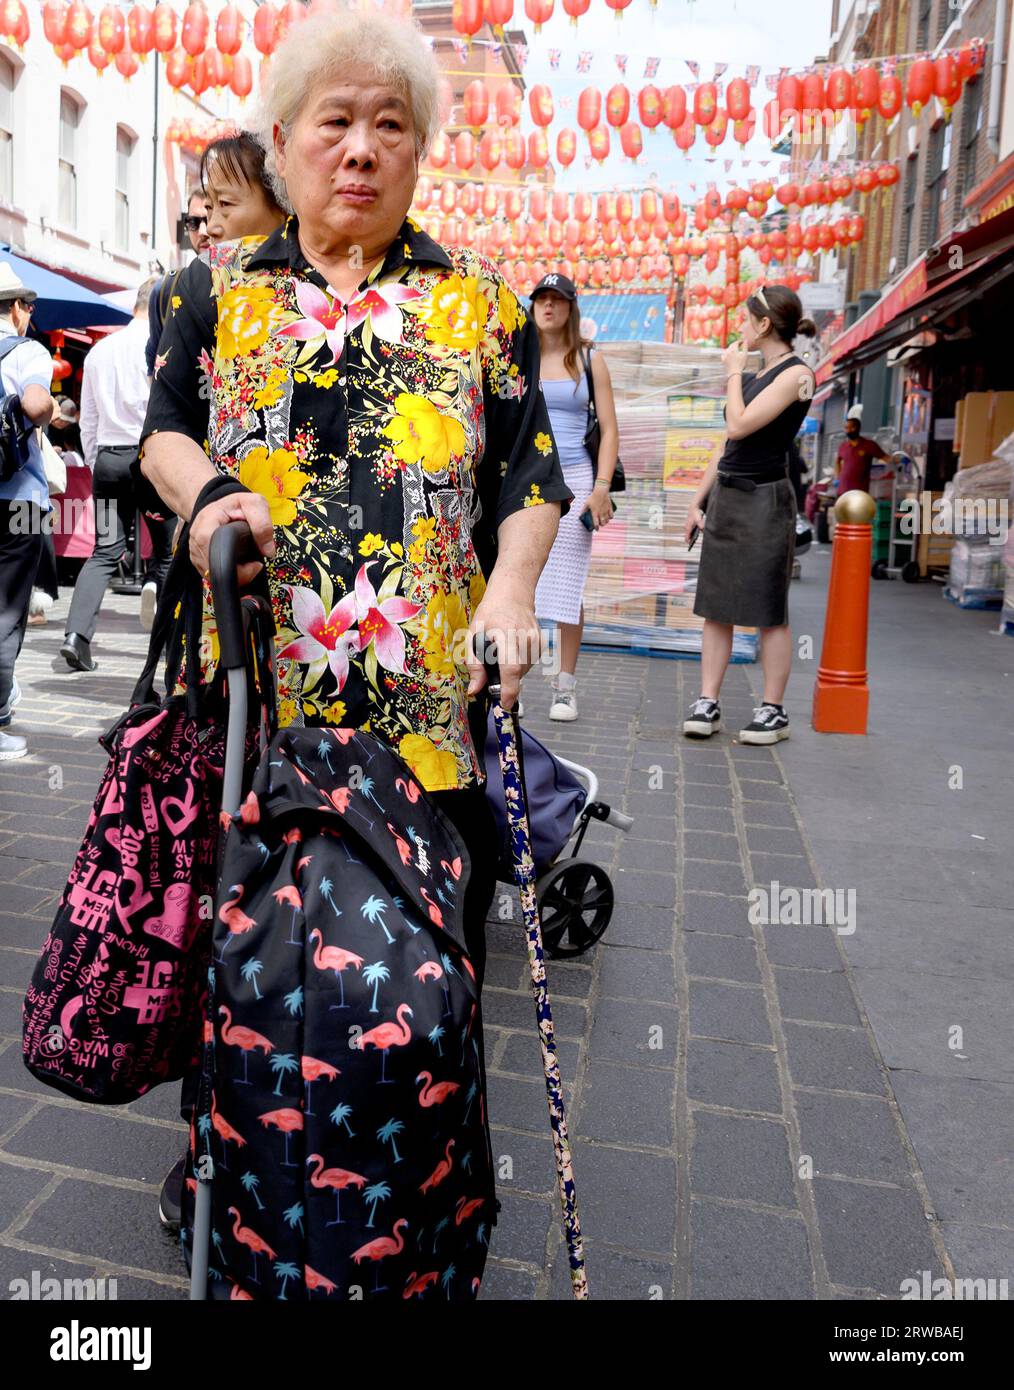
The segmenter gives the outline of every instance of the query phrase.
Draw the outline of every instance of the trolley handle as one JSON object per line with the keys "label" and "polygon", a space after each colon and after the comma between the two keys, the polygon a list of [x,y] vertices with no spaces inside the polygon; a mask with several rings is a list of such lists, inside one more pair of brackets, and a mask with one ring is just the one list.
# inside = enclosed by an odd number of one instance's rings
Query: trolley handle
{"label": "trolley handle", "polygon": [[241,563],[263,561],[247,521],[236,520],[220,525],[212,535],[209,554],[209,570],[220,649],[222,670],[229,671],[243,669],[246,664],[246,651],[237,567]]}

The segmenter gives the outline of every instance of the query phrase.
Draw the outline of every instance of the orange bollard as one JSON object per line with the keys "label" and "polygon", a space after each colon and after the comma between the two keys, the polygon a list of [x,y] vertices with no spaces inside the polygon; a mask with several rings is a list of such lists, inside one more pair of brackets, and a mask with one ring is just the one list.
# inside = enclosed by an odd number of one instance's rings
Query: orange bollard
{"label": "orange bollard", "polygon": [[871,496],[862,490],[850,490],[835,502],[836,529],[834,537],[822,655],[814,690],[812,726],[818,732],[864,735],[867,731],[869,696],[867,662],[867,636],[872,547],[872,522],[877,507]]}

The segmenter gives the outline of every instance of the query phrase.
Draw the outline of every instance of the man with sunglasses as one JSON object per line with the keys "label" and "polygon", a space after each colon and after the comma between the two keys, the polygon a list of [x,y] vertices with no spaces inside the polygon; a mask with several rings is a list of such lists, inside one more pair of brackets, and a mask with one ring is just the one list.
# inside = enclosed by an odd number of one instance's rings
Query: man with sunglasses
{"label": "man with sunglasses", "polygon": [[19,409],[25,426],[31,427],[22,466],[2,470],[11,474],[0,485],[0,762],[20,757],[27,753],[26,739],[6,733],[21,695],[14,672],[26,629],[31,594],[43,543],[43,517],[52,509],[36,426],[47,426],[56,404],[51,394],[52,358],[41,342],[27,337],[36,294],[22,283],[9,263],[1,262],[0,271],[0,399],[16,398],[10,408]]}
{"label": "man with sunglasses", "polygon": [[[148,314],[149,336],[145,351],[145,359],[149,378],[154,376],[157,349],[172,296],[174,285],[180,271],[171,271],[162,278],[154,288],[150,297]],[[205,255],[212,243],[208,235],[209,204],[203,190],[198,187],[191,191],[187,205],[187,213],[181,220],[191,247],[198,257]]]}

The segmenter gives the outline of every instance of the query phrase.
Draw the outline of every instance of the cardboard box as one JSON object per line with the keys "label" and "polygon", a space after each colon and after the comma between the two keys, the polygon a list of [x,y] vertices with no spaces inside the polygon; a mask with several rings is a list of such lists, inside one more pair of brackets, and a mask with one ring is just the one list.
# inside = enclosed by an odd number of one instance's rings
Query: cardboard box
{"label": "cardboard box", "polygon": [[978,465],[992,456],[989,448],[991,392],[973,392],[967,394],[962,400],[962,430],[960,442],[960,467],[965,468]]}
{"label": "cardboard box", "polygon": [[990,427],[990,458],[994,455],[1001,444],[1014,430],[1014,391],[991,392],[992,400]]}

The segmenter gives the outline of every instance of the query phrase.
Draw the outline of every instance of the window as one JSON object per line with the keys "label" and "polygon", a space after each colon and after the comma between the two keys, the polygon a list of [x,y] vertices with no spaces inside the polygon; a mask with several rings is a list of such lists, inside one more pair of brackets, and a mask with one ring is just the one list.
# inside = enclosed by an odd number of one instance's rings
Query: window
{"label": "window", "polygon": [[931,132],[928,155],[927,190],[926,246],[934,244],[942,227],[948,192],[948,174],[950,159],[952,122],[941,122]]}
{"label": "window", "polygon": [[130,194],[132,178],[133,154],[136,142],[129,132],[122,127],[117,127],[116,146],[115,236],[115,243],[119,250],[130,250]]}
{"label": "window", "polygon": [[917,28],[915,46],[915,51],[920,54],[930,48],[934,4],[934,0],[917,0]]}
{"label": "window", "polygon": [[961,179],[961,198],[965,199],[977,181],[977,172],[979,137],[982,125],[983,109],[982,97],[983,91],[983,80],[979,78],[966,84],[963,102],[962,124]]}
{"label": "window", "polygon": [[15,71],[12,64],[4,55],[0,54],[0,199],[13,202],[13,97],[15,82]]}
{"label": "window", "polygon": [[75,228],[77,224],[77,162],[78,134],[81,112],[77,101],[68,92],[61,92],[60,103],[59,147],[59,179],[58,194],[59,204],[58,219],[66,227]]}
{"label": "window", "polygon": [[899,268],[907,266],[911,258],[911,235],[918,182],[918,155],[909,158],[906,166],[898,254]]}

